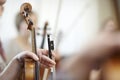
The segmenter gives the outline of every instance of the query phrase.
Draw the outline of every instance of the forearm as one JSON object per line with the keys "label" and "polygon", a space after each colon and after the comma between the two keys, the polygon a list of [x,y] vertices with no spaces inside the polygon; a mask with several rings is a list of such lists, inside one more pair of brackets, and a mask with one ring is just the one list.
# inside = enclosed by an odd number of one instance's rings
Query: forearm
{"label": "forearm", "polygon": [[3,53],[5,52],[1,53],[1,56],[5,63],[7,61],[5,53]]}
{"label": "forearm", "polygon": [[28,51],[24,51],[15,56],[4,70],[0,75],[0,80],[14,80],[18,77],[20,72],[21,72],[24,62],[25,57],[26,58],[30,58],[36,61],[39,61],[42,65],[43,63],[44,67],[49,68],[53,67],[55,64],[55,62],[47,57],[46,55],[48,54],[46,50],[42,50],[38,49],[37,53],[38,51],[38,57],[37,55],[33,53]]}
{"label": "forearm", "polygon": [[71,69],[69,69],[71,74],[73,75],[76,80],[89,80],[89,75],[92,69],[92,61],[88,60],[87,58],[83,58],[77,57],[74,61],[74,63],[70,65],[73,66],[69,68]]}
{"label": "forearm", "polygon": [[89,80],[89,75],[91,71],[94,67],[95,65],[96,67],[97,61],[98,61],[102,60],[101,61],[106,57],[110,56],[109,51],[111,51],[111,47],[101,46],[93,46],[88,48],[87,48],[83,51],[77,54],[72,55],[69,59],[67,59],[65,63],[64,61],[62,65],[63,71],[66,71],[69,76],[75,78],[77,80]]}
{"label": "forearm", "polygon": [[20,70],[20,65],[18,64],[20,64],[17,59],[15,59],[11,60],[11,61],[0,75],[0,80],[15,80],[18,75],[18,73]]}
{"label": "forearm", "polygon": [[70,57],[71,58],[64,60],[66,61],[63,61],[61,65],[61,69],[60,69],[63,73],[64,74],[63,77],[65,77],[65,79],[68,80],[66,78],[70,78],[68,79],[73,80],[88,80],[89,78],[89,74],[92,69],[92,62],[85,56],[79,56],[79,54],[76,55],[75,53],[75,55]]}

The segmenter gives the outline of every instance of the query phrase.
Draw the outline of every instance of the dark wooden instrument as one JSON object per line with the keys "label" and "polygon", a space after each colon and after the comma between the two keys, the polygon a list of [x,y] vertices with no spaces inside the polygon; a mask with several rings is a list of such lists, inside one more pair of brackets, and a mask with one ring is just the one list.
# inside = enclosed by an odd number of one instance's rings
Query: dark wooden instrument
{"label": "dark wooden instrument", "polygon": [[[55,75],[56,77],[55,73],[56,75],[55,70],[55,65],[53,68],[49,69],[44,69],[44,73],[43,78],[42,80],[48,80],[49,77],[49,80],[55,80]],[[54,49],[54,40],[53,42],[50,38],[50,35],[48,33],[47,37],[48,41],[48,49],[49,55],[48,55],[50,59],[55,60],[52,56],[52,52]]]}
{"label": "dark wooden instrument", "polygon": [[110,59],[107,60],[102,66],[101,72],[101,76],[100,80],[120,80],[120,75],[119,77],[120,71],[120,55],[118,52],[118,54],[111,56]]}
{"label": "dark wooden instrument", "polygon": [[[43,71],[40,66],[40,63],[33,60],[34,59],[25,58],[24,61],[24,74],[23,72],[22,80],[43,80],[43,75],[40,75],[40,70]],[[32,42],[32,52],[36,54],[37,56],[36,43],[36,33],[34,24],[30,16],[31,10],[32,10],[32,6],[28,3],[24,3],[21,7],[20,12],[24,18],[26,22],[28,25],[28,30],[32,31],[31,32],[32,40],[31,38]],[[52,58],[51,50],[55,49],[54,48],[54,46],[53,41],[50,41],[50,37],[48,35],[48,42],[49,56],[51,60]],[[45,39],[46,31],[48,23],[46,21],[44,28],[43,38],[42,43],[40,48],[43,48],[44,47],[44,43]],[[51,73],[53,76],[53,71],[51,68]],[[51,77],[52,79],[53,80],[53,77]],[[47,77],[46,79],[48,79]]]}
{"label": "dark wooden instrument", "polygon": [[[40,48],[43,49],[44,49],[44,47],[46,36],[46,32],[48,24],[48,22],[45,22],[43,34],[43,36]],[[43,79],[45,68],[41,67],[39,68],[41,68],[40,75],[40,77],[41,75],[40,80],[44,80]]]}
{"label": "dark wooden instrument", "polygon": [[[28,25],[28,30],[32,31],[31,32],[32,38],[32,52],[36,54],[37,56],[36,43],[36,36],[35,27],[33,22],[31,18],[30,19],[30,15],[32,8],[32,7],[29,3],[26,3],[22,4],[20,11],[21,15],[23,16],[25,20]],[[23,80],[39,80],[39,75],[40,77],[39,73],[40,69],[39,71],[39,64],[40,66],[39,62],[34,61],[33,59],[25,58],[24,61],[24,69]]]}
{"label": "dark wooden instrument", "polygon": [[[53,59],[52,54],[52,52],[50,51],[54,50],[54,41],[50,40],[50,35],[47,35],[48,39],[48,45],[49,57],[51,59]],[[49,70],[50,76],[50,80],[55,80],[55,66]]]}
{"label": "dark wooden instrument", "polygon": [[40,48],[43,49],[44,47],[46,36],[47,31],[46,33],[47,30],[48,22],[45,22],[43,34],[43,37]]}

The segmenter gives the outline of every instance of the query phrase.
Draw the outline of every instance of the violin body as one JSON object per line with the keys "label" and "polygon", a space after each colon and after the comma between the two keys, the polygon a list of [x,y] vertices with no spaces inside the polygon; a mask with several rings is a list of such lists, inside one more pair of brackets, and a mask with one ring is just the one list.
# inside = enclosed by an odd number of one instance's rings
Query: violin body
{"label": "violin body", "polygon": [[24,65],[24,69],[25,73],[24,71],[24,77],[23,75],[24,80],[34,80],[35,76],[34,72],[35,74],[35,64],[33,60],[31,59],[25,59],[24,63],[25,61]]}
{"label": "violin body", "polygon": [[[43,79],[44,73],[44,68],[40,67],[41,64],[37,61],[32,60],[34,59],[25,58],[24,61],[24,67],[22,76],[22,80],[47,80],[48,76],[48,72],[46,78]],[[21,15],[23,16],[25,20],[28,25],[28,30],[32,31],[31,32],[31,33],[32,38],[31,36],[32,40],[31,38],[32,46],[32,52],[36,54],[37,56],[38,54],[37,55],[36,42],[36,35],[35,26],[30,16],[30,13],[32,9],[32,7],[29,3],[25,3],[23,4],[22,5],[20,11]],[[49,53],[48,51],[50,59],[52,59],[52,54],[51,50],[55,49],[54,48],[54,46],[53,41],[50,41],[50,35],[48,35],[48,45],[49,51],[48,49]],[[42,46],[41,48],[43,48],[46,32],[46,28],[48,24],[46,21],[44,31],[44,36]],[[49,73],[49,70],[48,71]]]}
{"label": "violin body", "polygon": [[[32,6],[28,3],[24,3],[24,5],[23,3],[20,9],[20,12],[22,16],[23,16],[25,20],[28,25],[28,30],[32,31],[31,32],[31,34],[32,38],[31,36],[32,46],[32,52],[36,54],[37,56],[36,42],[36,36],[35,27],[33,22],[30,16],[31,10],[32,10]],[[39,75],[40,77],[39,73],[39,69],[40,67],[39,66],[39,62],[35,62],[33,59],[25,58],[24,61],[24,66],[23,73],[22,77],[24,77],[21,79],[26,80],[39,80]]]}
{"label": "violin body", "polygon": [[120,72],[120,55],[116,55],[114,56],[113,56],[104,63],[102,67],[101,76],[101,80],[120,80],[120,74],[119,76]]}

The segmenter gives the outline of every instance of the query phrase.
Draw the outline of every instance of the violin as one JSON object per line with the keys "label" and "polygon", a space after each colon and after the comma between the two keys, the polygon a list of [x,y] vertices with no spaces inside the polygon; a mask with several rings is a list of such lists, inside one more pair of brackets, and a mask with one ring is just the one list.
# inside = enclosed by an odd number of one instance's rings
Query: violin
{"label": "violin", "polygon": [[120,80],[120,75],[119,77],[120,69],[120,55],[118,51],[118,54],[111,56],[110,59],[109,59],[102,65],[101,74],[101,78],[99,79],[104,80]]}
{"label": "violin", "polygon": [[[36,61],[32,60],[34,59],[25,58],[24,61],[24,68],[22,78],[22,80],[43,80],[41,75],[40,74],[40,70],[43,70],[39,68],[42,68],[40,67],[40,63]],[[31,31],[31,36],[32,36],[31,38],[32,42],[31,40],[32,44],[32,52],[36,54],[37,56],[38,54],[37,55],[36,42],[36,33],[35,26],[30,16],[31,10],[32,10],[32,6],[28,3],[24,3],[24,5],[23,3],[20,9],[20,12],[22,16],[23,16],[25,20],[28,25],[28,30]],[[48,47],[49,51],[48,49],[49,53],[49,56],[51,60],[52,58],[52,54],[51,50],[54,50],[54,44],[53,43],[55,42],[51,41],[50,40],[50,36],[48,36]],[[46,30],[48,23],[46,22],[44,30]],[[44,35],[43,42],[45,39],[46,31],[45,33],[44,31]],[[51,70],[52,74],[53,75],[53,67]],[[43,48],[44,43],[43,45],[42,43],[41,48]],[[50,80],[53,80],[53,76],[52,75],[52,79]]]}
{"label": "violin", "polygon": [[[24,3],[24,5],[23,3],[20,9],[20,12],[22,16],[23,16],[25,20],[28,25],[28,30],[30,30],[31,31],[32,39],[31,38],[32,42],[32,52],[36,54],[37,56],[36,43],[36,33],[34,24],[30,16],[31,10],[32,10],[32,6],[28,3]],[[25,58],[24,61],[24,69],[23,78],[21,79],[26,80],[39,80],[40,75],[39,74],[40,69],[39,71],[39,69],[40,65],[39,67],[40,63],[33,60],[34,59]]]}

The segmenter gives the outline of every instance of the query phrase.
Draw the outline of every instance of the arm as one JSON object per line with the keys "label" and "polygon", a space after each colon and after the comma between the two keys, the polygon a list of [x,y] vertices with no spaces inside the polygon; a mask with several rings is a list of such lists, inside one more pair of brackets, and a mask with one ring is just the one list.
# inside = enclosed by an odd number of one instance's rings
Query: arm
{"label": "arm", "polygon": [[63,72],[64,71],[71,77],[75,80],[89,80],[89,75],[91,71],[97,64],[97,66],[101,65],[96,63],[100,62],[103,63],[104,61],[112,55],[113,55],[113,53],[116,48],[118,43],[116,43],[116,39],[111,36],[112,37],[104,37],[103,39],[103,37],[96,40],[92,42],[90,43],[92,44],[87,45],[84,50],[83,50],[79,52],[77,53],[79,54],[75,54],[68,59],[67,58],[66,63],[65,61],[62,65]]}
{"label": "arm", "polygon": [[10,63],[8,65],[0,75],[0,80],[15,80],[17,76],[19,71],[20,71],[21,67],[19,66],[20,64],[17,59],[12,59]]}
{"label": "arm", "polygon": [[23,63],[23,59],[27,57],[34,59],[36,61],[40,61],[42,65],[43,63],[44,67],[49,68],[54,66],[55,64],[56,63],[44,55],[47,55],[48,52],[45,50],[38,50],[38,55],[37,57],[34,53],[26,51],[25,51],[21,53],[20,53],[14,57],[8,65],[0,75],[0,80],[15,80],[17,78],[18,74],[21,69],[22,63]]}
{"label": "arm", "polygon": [[0,41],[0,54],[4,62],[6,62],[6,55],[3,49],[2,44]]}

